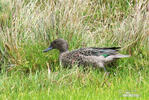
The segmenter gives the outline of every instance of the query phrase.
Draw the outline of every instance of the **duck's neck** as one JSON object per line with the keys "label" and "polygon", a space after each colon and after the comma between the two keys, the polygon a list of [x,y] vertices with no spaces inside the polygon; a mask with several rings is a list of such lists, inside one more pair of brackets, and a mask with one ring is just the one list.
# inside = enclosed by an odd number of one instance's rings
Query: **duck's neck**
{"label": "duck's neck", "polygon": [[64,50],[60,50],[60,54],[64,53],[68,51],[68,49]]}

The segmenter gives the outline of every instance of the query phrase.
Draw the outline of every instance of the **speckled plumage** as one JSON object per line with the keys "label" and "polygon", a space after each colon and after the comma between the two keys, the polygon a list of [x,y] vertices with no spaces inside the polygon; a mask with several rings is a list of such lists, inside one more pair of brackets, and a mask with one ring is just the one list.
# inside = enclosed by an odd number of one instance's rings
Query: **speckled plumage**
{"label": "speckled plumage", "polygon": [[57,39],[53,41],[48,49],[44,50],[44,52],[46,52],[52,49],[57,49],[61,52],[60,53],[59,59],[62,65],[65,66],[71,66],[75,64],[81,65],[83,66],[92,65],[94,67],[100,68],[104,68],[105,72],[106,71],[105,66],[107,64],[114,61],[119,58],[129,57],[129,55],[124,55],[120,54],[117,52],[120,47],[103,48],[87,47],[89,48],[81,48],[76,50],[70,51],[68,51],[68,46],[67,42],[63,39],[59,38],[61,39]]}

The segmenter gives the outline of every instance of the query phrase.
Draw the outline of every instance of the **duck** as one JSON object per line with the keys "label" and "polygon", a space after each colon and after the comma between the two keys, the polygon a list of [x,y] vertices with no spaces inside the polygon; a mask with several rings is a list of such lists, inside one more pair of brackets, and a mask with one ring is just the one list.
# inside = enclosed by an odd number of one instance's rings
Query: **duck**
{"label": "duck", "polygon": [[90,65],[96,68],[103,68],[106,73],[107,71],[105,67],[107,65],[110,63],[111,63],[117,60],[118,59],[123,58],[130,57],[130,55],[125,55],[118,53],[118,52],[121,47],[102,47],[104,48],[92,47],[80,48],[75,50],[69,51],[68,49],[69,45],[68,47],[68,42],[65,40],[61,38],[58,38],[51,42],[50,46],[46,49],[42,51],[45,52],[47,52],[51,50],[55,49],[59,50],[59,60],[61,65],[66,67],[70,66],[68,67],[73,67],[75,65],[79,66],[83,66],[85,67]]}

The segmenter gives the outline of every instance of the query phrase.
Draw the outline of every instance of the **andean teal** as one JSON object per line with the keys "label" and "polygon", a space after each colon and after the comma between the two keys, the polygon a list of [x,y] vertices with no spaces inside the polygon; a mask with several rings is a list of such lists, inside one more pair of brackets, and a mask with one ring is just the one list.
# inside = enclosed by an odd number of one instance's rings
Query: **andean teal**
{"label": "andean teal", "polygon": [[63,39],[59,38],[59,39],[54,40],[48,48],[43,51],[46,52],[53,49],[57,49],[61,52],[60,53],[59,59],[62,65],[65,66],[71,66],[75,64],[78,64],[79,67],[79,65],[86,66],[91,65],[98,68],[104,68],[105,72],[106,70],[105,65],[106,65],[120,58],[130,57],[130,55],[125,55],[118,53],[118,49],[119,51],[120,47],[114,47],[100,48],[92,47],[82,48],[75,50],[72,51],[68,51],[68,43]]}

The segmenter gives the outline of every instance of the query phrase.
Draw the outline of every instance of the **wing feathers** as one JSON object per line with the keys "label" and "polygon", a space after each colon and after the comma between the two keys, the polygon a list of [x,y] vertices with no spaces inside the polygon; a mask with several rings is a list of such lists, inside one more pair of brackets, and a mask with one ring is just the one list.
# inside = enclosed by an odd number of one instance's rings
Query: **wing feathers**
{"label": "wing feathers", "polygon": [[86,56],[99,56],[104,54],[109,55],[113,55],[117,54],[118,49],[120,49],[120,47],[112,47],[102,48],[91,47],[87,48],[82,48],[71,52],[75,53],[79,53]]}

